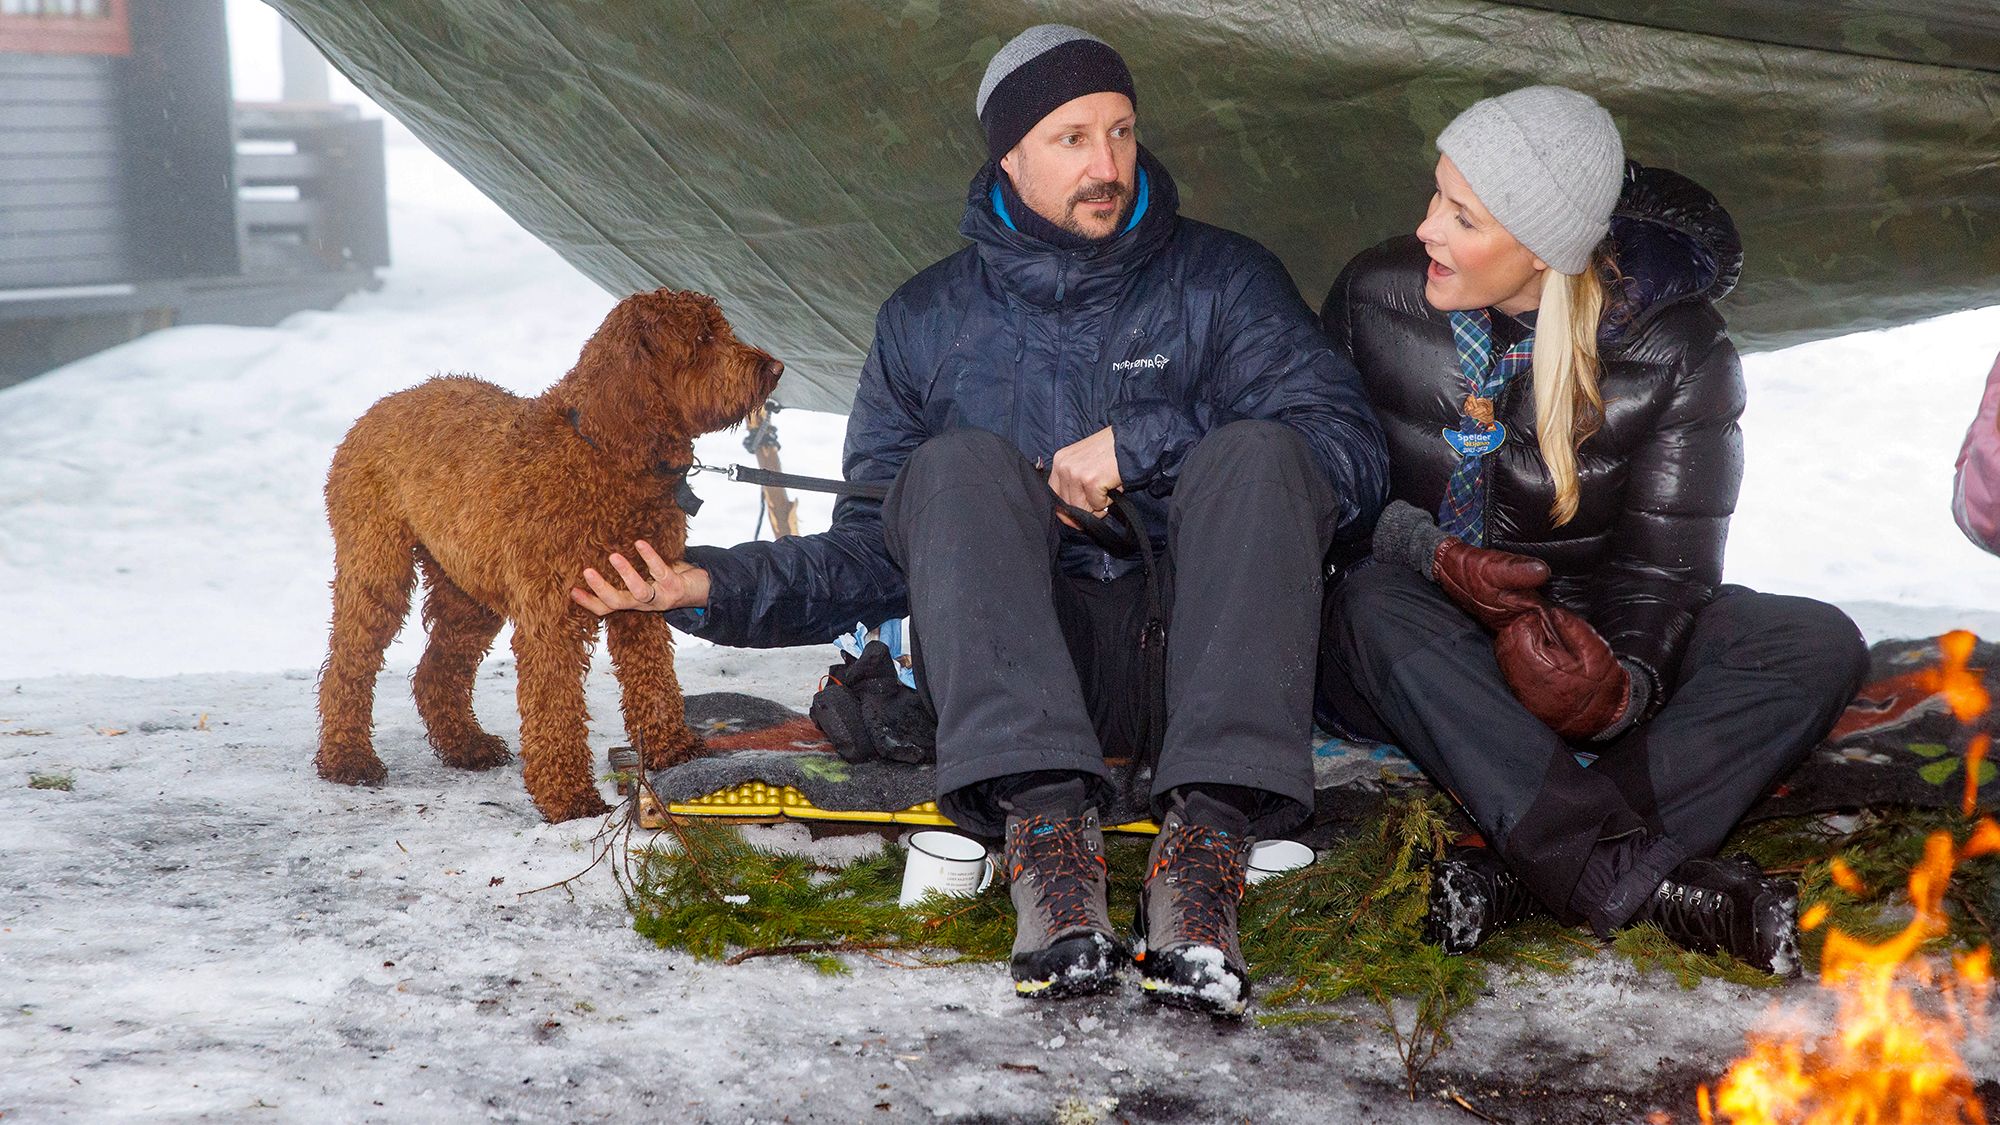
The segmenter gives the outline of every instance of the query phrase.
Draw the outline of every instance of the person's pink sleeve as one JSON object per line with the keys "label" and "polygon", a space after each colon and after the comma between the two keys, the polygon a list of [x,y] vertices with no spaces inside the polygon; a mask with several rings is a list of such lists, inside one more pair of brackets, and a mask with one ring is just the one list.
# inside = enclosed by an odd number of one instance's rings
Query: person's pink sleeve
{"label": "person's pink sleeve", "polygon": [[2000,554],[2000,361],[1996,361],[1987,381],[1978,414],[1970,427],[1958,458],[1952,512],[1958,525],[1974,543],[1989,552]]}

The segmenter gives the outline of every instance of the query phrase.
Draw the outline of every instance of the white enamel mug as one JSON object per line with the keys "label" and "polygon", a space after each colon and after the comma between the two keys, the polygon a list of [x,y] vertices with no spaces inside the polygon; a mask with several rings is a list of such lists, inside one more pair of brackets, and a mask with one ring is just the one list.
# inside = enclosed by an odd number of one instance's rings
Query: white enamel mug
{"label": "white enamel mug", "polygon": [[1291,840],[1264,840],[1253,845],[1248,862],[1247,883],[1253,884],[1304,868],[1317,859],[1316,851],[1308,845]]}
{"label": "white enamel mug", "polygon": [[978,841],[952,831],[929,829],[907,832],[901,841],[907,850],[906,865],[898,903],[904,907],[912,906],[933,890],[950,896],[971,897],[990,887],[997,871],[997,864]]}

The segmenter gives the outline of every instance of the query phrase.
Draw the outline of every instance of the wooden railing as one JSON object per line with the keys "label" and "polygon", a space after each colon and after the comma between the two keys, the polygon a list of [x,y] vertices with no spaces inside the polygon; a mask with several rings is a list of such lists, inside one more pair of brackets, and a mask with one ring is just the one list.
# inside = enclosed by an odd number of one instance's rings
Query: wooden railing
{"label": "wooden railing", "polygon": [[323,104],[238,103],[235,110],[237,222],[245,275],[374,269],[388,265],[389,255],[381,121],[361,118],[354,106]]}

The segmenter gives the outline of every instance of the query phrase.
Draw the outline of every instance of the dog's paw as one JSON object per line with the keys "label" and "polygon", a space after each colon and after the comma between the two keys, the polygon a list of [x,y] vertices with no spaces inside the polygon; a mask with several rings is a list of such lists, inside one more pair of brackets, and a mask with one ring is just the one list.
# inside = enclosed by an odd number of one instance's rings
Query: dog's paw
{"label": "dog's paw", "polygon": [[610,811],[611,806],[605,802],[596,790],[592,789],[574,796],[547,800],[536,799],[535,804],[548,823],[554,823],[583,818],[601,817]]}
{"label": "dog's paw", "polygon": [[386,779],[386,768],[380,760],[372,754],[329,754],[323,751],[316,759],[317,770],[322,779],[348,785],[369,786],[379,786]]}
{"label": "dog's paw", "polygon": [[703,755],[706,750],[704,740],[683,726],[675,737],[661,740],[664,745],[649,745],[645,747],[644,766],[648,771],[670,768],[681,763]]}
{"label": "dog's paw", "polygon": [[487,770],[507,764],[512,759],[509,749],[503,738],[480,730],[464,739],[448,745],[432,740],[433,748],[444,765],[455,768],[469,770]]}

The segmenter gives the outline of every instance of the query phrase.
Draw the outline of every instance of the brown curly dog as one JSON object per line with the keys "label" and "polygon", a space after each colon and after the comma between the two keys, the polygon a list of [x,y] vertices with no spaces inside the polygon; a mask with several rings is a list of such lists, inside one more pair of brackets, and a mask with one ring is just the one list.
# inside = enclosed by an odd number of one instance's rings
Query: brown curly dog
{"label": "brown curly dog", "polygon": [[[609,809],[595,785],[583,684],[599,619],[573,604],[567,593],[583,569],[645,537],[670,560],[681,557],[686,518],[674,501],[697,435],[738,422],[772,391],[784,367],[769,354],[739,342],[711,297],[663,289],[626,298],[611,311],[566,377],[537,398],[522,399],[474,377],[444,376],[381,399],[358,420],[334,454],[325,493],[336,548],[331,639],[319,686],[320,740],[315,764],[321,777],[346,784],[380,784],[386,773],[371,738],[374,685],[387,647],[404,622],[416,573],[423,575],[428,643],[412,679],[416,704],[436,755],[450,767],[487,770],[508,761],[506,743],[479,727],[471,705],[476,670],[504,622],[513,622],[525,782],[537,809],[551,822],[601,814]],[[701,745],[686,727],[669,627],[658,613],[624,612],[606,618],[608,647],[620,685],[626,734],[653,769],[686,759]]]}

